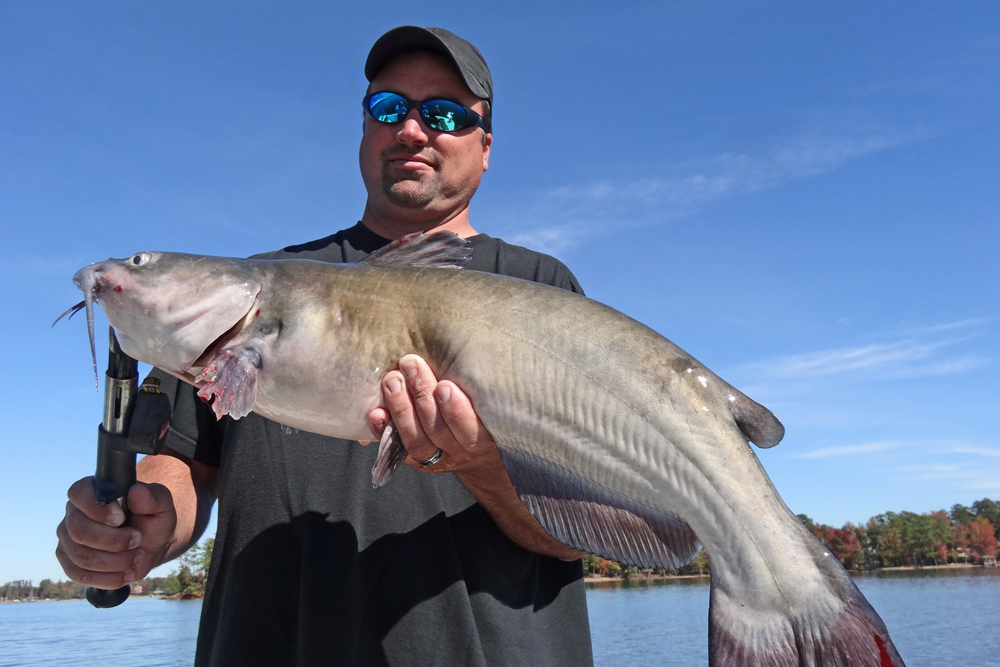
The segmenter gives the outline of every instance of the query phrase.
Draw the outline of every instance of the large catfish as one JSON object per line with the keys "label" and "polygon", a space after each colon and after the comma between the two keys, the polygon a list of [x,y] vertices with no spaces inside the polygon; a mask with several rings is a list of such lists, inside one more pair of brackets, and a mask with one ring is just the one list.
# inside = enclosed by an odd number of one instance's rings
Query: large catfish
{"label": "large catfish", "polygon": [[[700,542],[711,561],[710,664],[717,667],[780,666],[903,667],[883,623],[838,562],[786,508],[747,442],[770,448],[785,432],[776,418],[655,331],[600,303],[559,289],[485,273],[455,269],[472,255],[458,236],[443,232],[403,238],[355,266],[300,260],[257,261],[152,252],[90,265],[75,275],[92,326],[92,302],[100,303],[127,354],[199,384],[218,415],[244,416],[252,410],[289,427],[347,439],[369,439],[366,415],[382,402],[379,380],[408,352],[424,356],[439,378],[453,381],[466,392],[499,447],[505,467],[522,501],[551,535],[571,547],[639,567],[677,568],[695,557]],[[405,453],[396,439],[382,438],[374,480],[383,483]]]}

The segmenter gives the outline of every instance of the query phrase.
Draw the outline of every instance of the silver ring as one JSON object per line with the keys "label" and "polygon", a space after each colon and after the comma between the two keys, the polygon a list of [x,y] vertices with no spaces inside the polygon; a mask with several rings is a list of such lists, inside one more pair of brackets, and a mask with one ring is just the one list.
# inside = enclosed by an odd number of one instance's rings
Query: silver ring
{"label": "silver ring", "polygon": [[420,465],[424,467],[429,467],[433,465],[439,461],[442,457],[444,453],[443,449],[438,448],[434,455],[428,459],[423,461],[417,460],[416,462]]}

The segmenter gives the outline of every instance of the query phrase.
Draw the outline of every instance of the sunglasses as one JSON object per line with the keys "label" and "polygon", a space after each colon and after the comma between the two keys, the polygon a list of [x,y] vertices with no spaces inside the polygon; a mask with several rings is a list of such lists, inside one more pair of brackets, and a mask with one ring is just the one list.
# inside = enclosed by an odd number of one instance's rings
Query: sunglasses
{"label": "sunglasses", "polygon": [[421,101],[415,101],[393,92],[372,92],[363,99],[363,108],[366,115],[381,123],[392,124],[403,121],[411,109],[417,108],[424,124],[430,129],[441,132],[451,133],[475,126],[483,128],[486,133],[490,131],[484,119],[472,109],[453,101],[444,99],[436,99]]}

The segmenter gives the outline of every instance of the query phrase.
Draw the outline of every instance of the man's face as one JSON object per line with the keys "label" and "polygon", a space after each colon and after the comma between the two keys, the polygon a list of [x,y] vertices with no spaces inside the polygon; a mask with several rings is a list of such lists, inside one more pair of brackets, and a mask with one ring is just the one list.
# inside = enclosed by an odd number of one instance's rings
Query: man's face
{"label": "man's face", "polygon": [[[425,126],[417,110],[411,110],[404,121],[391,125],[378,122],[366,116],[360,150],[360,167],[368,195],[369,206],[380,214],[410,219],[427,219],[450,215],[464,209],[475,192],[487,167],[492,136],[487,134],[485,143],[481,128],[473,127],[454,133],[437,132]],[[392,91],[418,101],[443,98],[459,102],[481,114],[484,110],[482,102],[470,92],[452,64],[442,56],[427,52],[412,52],[397,57],[384,67],[371,83],[370,91]]]}

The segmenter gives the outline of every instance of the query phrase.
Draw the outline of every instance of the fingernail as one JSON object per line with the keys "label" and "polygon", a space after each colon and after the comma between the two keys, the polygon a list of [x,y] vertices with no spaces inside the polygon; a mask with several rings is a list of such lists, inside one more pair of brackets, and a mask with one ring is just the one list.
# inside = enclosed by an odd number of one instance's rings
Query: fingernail
{"label": "fingernail", "polygon": [[398,377],[394,376],[390,376],[386,382],[386,386],[390,394],[394,395],[399,393],[402,389],[402,382]]}
{"label": "fingernail", "polygon": [[417,374],[417,364],[413,361],[407,361],[401,367],[405,376],[410,379],[414,378]]}
{"label": "fingernail", "polygon": [[140,532],[135,532],[130,540],[129,545],[129,549],[134,549],[140,545],[142,541],[142,536]]}
{"label": "fingernail", "polygon": [[124,573],[123,579],[126,584],[130,583],[134,581],[136,577],[136,570],[130,569]]}
{"label": "fingernail", "polygon": [[436,391],[438,399],[443,402],[450,400],[452,394],[450,386],[446,384],[438,386]]}
{"label": "fingernail", "polygon": [[119,507],[115,507],[111,509],[106,519],[106,523],[111,526],[116,527],[120,525],[124,520],[124,514]]}

